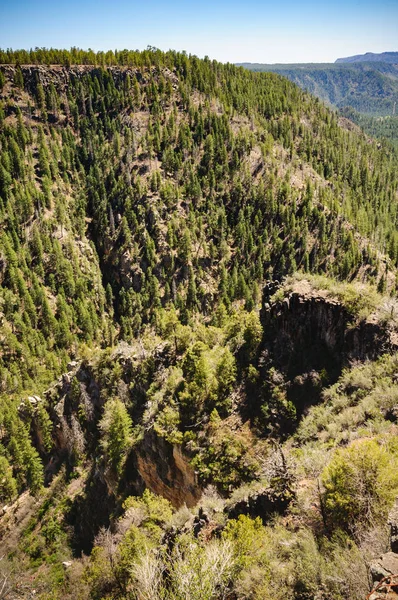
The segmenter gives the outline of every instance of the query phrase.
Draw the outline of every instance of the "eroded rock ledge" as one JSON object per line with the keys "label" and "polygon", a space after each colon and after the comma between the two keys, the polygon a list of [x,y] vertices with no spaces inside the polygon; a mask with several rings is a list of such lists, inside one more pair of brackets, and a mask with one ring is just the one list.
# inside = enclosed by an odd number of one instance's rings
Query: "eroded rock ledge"
{"label": "eroded rock ledge", "polygon": [[343,367],[351,361],[373,359],[385,353],[391,353],[398,350],[398,339],[395,327],[384,322],[373,312],[365,318],[357,318],[349,308],[328,290],[314,289],[309,281],[300,280],[293,286],[285,290],[283,286],[279,286],[280,293],[276,294],[278,287],[274,282],[264,288],[261,318],[264,329],[265,347],[272,354],[273,360],[281,370],[291,378],[312,369],[319,370],[326,369],[329,374],[337,376]]}

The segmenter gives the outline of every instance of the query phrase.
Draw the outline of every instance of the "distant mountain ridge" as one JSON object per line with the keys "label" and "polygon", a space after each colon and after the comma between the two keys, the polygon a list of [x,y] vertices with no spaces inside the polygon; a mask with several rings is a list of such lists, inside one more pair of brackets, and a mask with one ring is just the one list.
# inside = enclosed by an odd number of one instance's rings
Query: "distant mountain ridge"
{"label": "distant mountain ridge", "polygon": [[334,63],[347,63],[370,62],[385,62],[389,63],[398,64],[398,52],[390,52],[376,53],[368,52],[362,55],[357,55],[349,57],[338,58]]}
{"label": "distant mountain ridge", "polygon": [[367,63],[363,62],[352,64],[348,63],[316,64],[282,64],[272,65],[243,63],[240,65],[250,70],[263,72],[264,71],[273,72],[286,77],[303,89],[318,97],[328,105],[340,109],[349,105],[357,111],[366,115],[375,117],[392,115],[394,111],[394,106],[398,101],[398,66],[392,63]]}

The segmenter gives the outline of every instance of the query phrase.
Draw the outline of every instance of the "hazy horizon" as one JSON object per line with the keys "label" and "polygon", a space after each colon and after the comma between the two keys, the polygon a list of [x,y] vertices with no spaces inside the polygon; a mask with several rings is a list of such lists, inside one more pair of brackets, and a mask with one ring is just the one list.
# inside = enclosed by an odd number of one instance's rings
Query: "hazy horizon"
{"label": "hazy horizon", "polygon": [[288,63],[313,63],[334,62],[337,58],[370,52],[381,53],[396,48],[398,37],[398,4],[390,0],[382,0],[377,6],[367,1],[359,7],[353,0],[324,3],[306,0],[299,5],[289,0],[284,5],[250,0],[244,5],[236,0],[213,3],[207,0],[197,5],[176,0],[166,3],[159,0],[150,0],[144,4],[135,1],[119,0],[112,4],[99,0],[61,2],[56,5],[48,0],[41,1],[17,0],[12,3],[0,0],[0,48],[66,47],[76,46],[95,50],[122,49],[143,49],[150,45],[165,50],[174,49],[227,62]]}

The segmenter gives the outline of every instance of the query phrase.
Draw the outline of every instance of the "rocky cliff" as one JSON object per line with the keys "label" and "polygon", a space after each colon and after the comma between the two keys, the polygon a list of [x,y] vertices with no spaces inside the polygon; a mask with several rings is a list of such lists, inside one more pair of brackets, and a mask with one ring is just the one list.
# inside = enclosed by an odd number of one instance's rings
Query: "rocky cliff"
{"label": "rocky cliff", "polygon": [[[110,514],[118,514],[125,496],[141,494],[145,488],[167,499],[176,509],[184,504],[194,506],[201,497],[201,489],[188,459],[179,445],[174,445],[155,433],[151,426],[142,430],[128,455],[122,479],[118,482],[99,454],[100,434],[99,422],[103,412],[104,405],[110,393],[109,386],[104,377],[108,367],[101,366],[102,372],[92,361],[72,362],[68,365],[68,371],[45,393],[44,398],[30,397],[21,402],[20,411],[36,412],[38,403],[46,404],[52,423],[52,450],[47,454],[42,439],[42,433],[37,419],[33,418],[31,422],[32,435],[44,461],[47,482],[51,481],[62,465],[72,472],[83,456],[90,457],[82,493],[76,496],[68,511],[67,520],[73,531],[74,546],[77,552],[90,550],[92,543],[100,528],[110,526]],[[118,378],[114,383],[114,389],[127,405],[132,406],[132,396],[137,397],[137,373],[147,355],[138,353],[136,348],[121,344],[112,354],[111,363],[119,365]],[[145,406],[143,389],[142,397],[132,411],[135,415],[141,414]],[[164,349],[158,351],[157,368],[164,359]],[[95,513],[91,510],[94,502],[96,507]]]}
{"label": "rocky cliff", "polygon": [[[282,285],[278,288],[273,282],[264,288],[261,318],[265,334],[265,346],[271,352],[273,359],[280,369],[290,378],[313,369],[318,370],[326,369],[333,378],[339,374],[343,366],[355,360],[372,360],[383,354],[398,351],[398,340],[394,326],[382,321],[374,311],[362,318],[356,316],[351,306],[329,290],[313,287],[309,281],[301,280],[285,290]],[[392,304],[390,316],[393,317],[395,308]]]}

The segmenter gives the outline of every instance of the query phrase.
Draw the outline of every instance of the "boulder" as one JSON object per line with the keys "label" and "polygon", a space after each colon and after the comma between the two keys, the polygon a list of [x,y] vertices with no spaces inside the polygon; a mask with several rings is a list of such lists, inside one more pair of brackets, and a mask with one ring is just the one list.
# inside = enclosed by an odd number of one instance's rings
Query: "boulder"
{"label": "boulder", "polygon": [[387,552],[371,563],[370,572],[373,582],[378,582],[387,577],[398,574],[398,554],[391,552]]}

